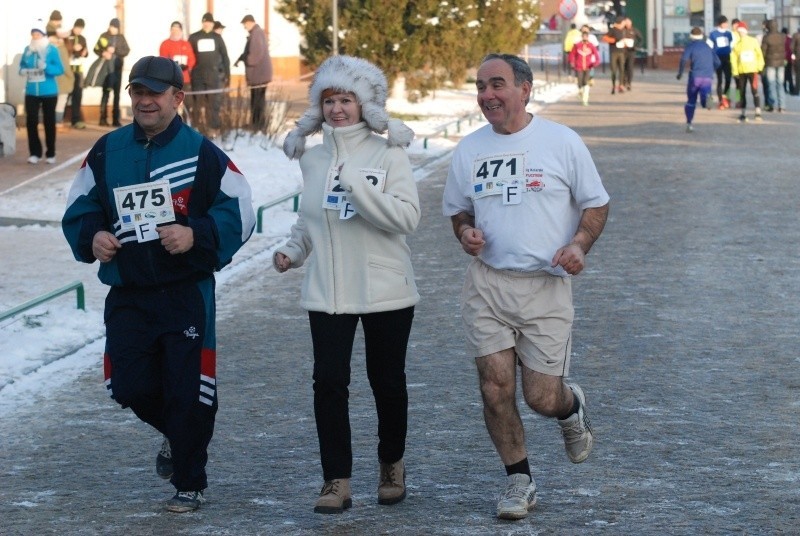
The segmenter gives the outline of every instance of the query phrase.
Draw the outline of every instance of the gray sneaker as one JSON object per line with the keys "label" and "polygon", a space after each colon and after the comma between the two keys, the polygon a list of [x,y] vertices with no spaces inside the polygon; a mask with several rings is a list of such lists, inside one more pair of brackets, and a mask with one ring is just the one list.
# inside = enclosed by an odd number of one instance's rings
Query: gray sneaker
{"label": "gray sneaker", "polygon": [[197,510],[205,501],[202,491],[178,491],[166,504],[166,509],[169,511],[179,513],[183,513]]}
{"label": "gray sneaker", "polygon": [[586,460],[593,447],[593,434],[589,420],[586,414],[586,405],[584,393],[580,387],[576,384],[567,384],[581,404],[578,412],[565,419],[557,421],[561,428],[561,432],[563,437],[567,454],[571,462],[576,463],[580,463]]}
{"label": "gray sneaker", "polygon": [[157,456],[156,463],[156,469],[158,476],[164,479],[170,479],[173,473],[173,465],[171,453],[171,446],[169,440],[165,437],[164,437],[161,448]]}
{"label": "gray sneaker", "polygon": [[507,482],[506,487],[498,502],[497,509],[497,517],[501,519],[517,520],[525,518],[536,503],[536,485],[533,479],[524,474],[512,474],[507,477]]}

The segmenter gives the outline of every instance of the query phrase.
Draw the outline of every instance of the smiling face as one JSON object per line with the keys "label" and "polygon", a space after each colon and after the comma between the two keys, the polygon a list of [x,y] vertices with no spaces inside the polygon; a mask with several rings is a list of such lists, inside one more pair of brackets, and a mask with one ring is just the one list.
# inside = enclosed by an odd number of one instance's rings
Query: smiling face
{"label": "smiling face", "polygon": [[522,82],[519,86],[515,85],[514,73],[510,65],[502,59],[491,59],[482,63],[478,70],[476,85],[478,93],[477,102],[487,120],[492,126],[494,131],[501,134],[508,134],[520,131],[528,124],[529,118],[525,108],[531,89],[531,84],[527,81]]}
{"label": "smiling face", "polygon": [[361,122],[361,107],[358,103],[355,94],[350,92],[340,93],[330,89],[322,92],[322,111],[325,122],[330,126],[335,128],[353,125]]}
{"label": "smiling face", "polygon": [[133,84],[129,89],[129,94],[131,98],[134,118],[149,138],[165,130],[177,113],[178,108],[184,99],[184,92],[172,87],[161,93],[157,93],[141,84]]}

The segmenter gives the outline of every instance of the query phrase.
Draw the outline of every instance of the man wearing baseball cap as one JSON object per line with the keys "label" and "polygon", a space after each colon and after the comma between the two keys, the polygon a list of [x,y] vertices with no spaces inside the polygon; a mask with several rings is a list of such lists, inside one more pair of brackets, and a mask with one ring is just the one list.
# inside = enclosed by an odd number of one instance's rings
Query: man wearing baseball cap
{"label": "man wearing baseball cap", "polygon": [[105,303],[106,343],[104,358],[106,388],[112,398],[165,436],[156,463],[157,475],[170,479],[177,492],[166,504],[167,511],[188,512],[200,508],[207,485],[206,464],[217,411],[214,272],[227,265],[250,236],[255,225],[250,186],[225,153],[191,127],[184,124],[177,112],[184,99],[184,77],[178,64],[167,58],[147,55],[132,66],[128,87],[135,122],[103,135],[87,155],[70,190],[61,227],[77,261],[100,264],[98,278],[111,287]]}

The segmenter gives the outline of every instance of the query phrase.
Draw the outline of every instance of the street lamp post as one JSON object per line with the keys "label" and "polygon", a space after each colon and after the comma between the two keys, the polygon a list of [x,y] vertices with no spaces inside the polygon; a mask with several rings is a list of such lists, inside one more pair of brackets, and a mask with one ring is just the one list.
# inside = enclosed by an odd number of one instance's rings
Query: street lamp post
{"label": "street lamp post", "polygon": [[332,40],[332,55],[338,55],[338,9],[337,0],[332,0],[332,29],[333,33]]}

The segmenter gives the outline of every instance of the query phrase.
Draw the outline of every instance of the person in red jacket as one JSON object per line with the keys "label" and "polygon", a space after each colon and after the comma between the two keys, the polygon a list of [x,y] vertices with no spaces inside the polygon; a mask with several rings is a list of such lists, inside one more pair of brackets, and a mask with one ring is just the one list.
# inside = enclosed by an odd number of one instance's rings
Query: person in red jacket
{"label": "person in red jacket", "polygon": [[571,66],[576,73],[580,97],[584,106],[588,106],[589,98],[591,70],[600,63],[598,48],[590,42],[590,31],[581,31],[581,41],[575,44],[569,54],[569,62]]}
{"label": "person in red jacket", "polygon": [[170,27],[170,37],[160,44],[159,55],[173,60],[180,66],[183,74],[185,91],[190,90],[190,73],[196,62],[196,59],[192,48],[189,42],[184,39],[182,24],[178,21],[173,21]]}

